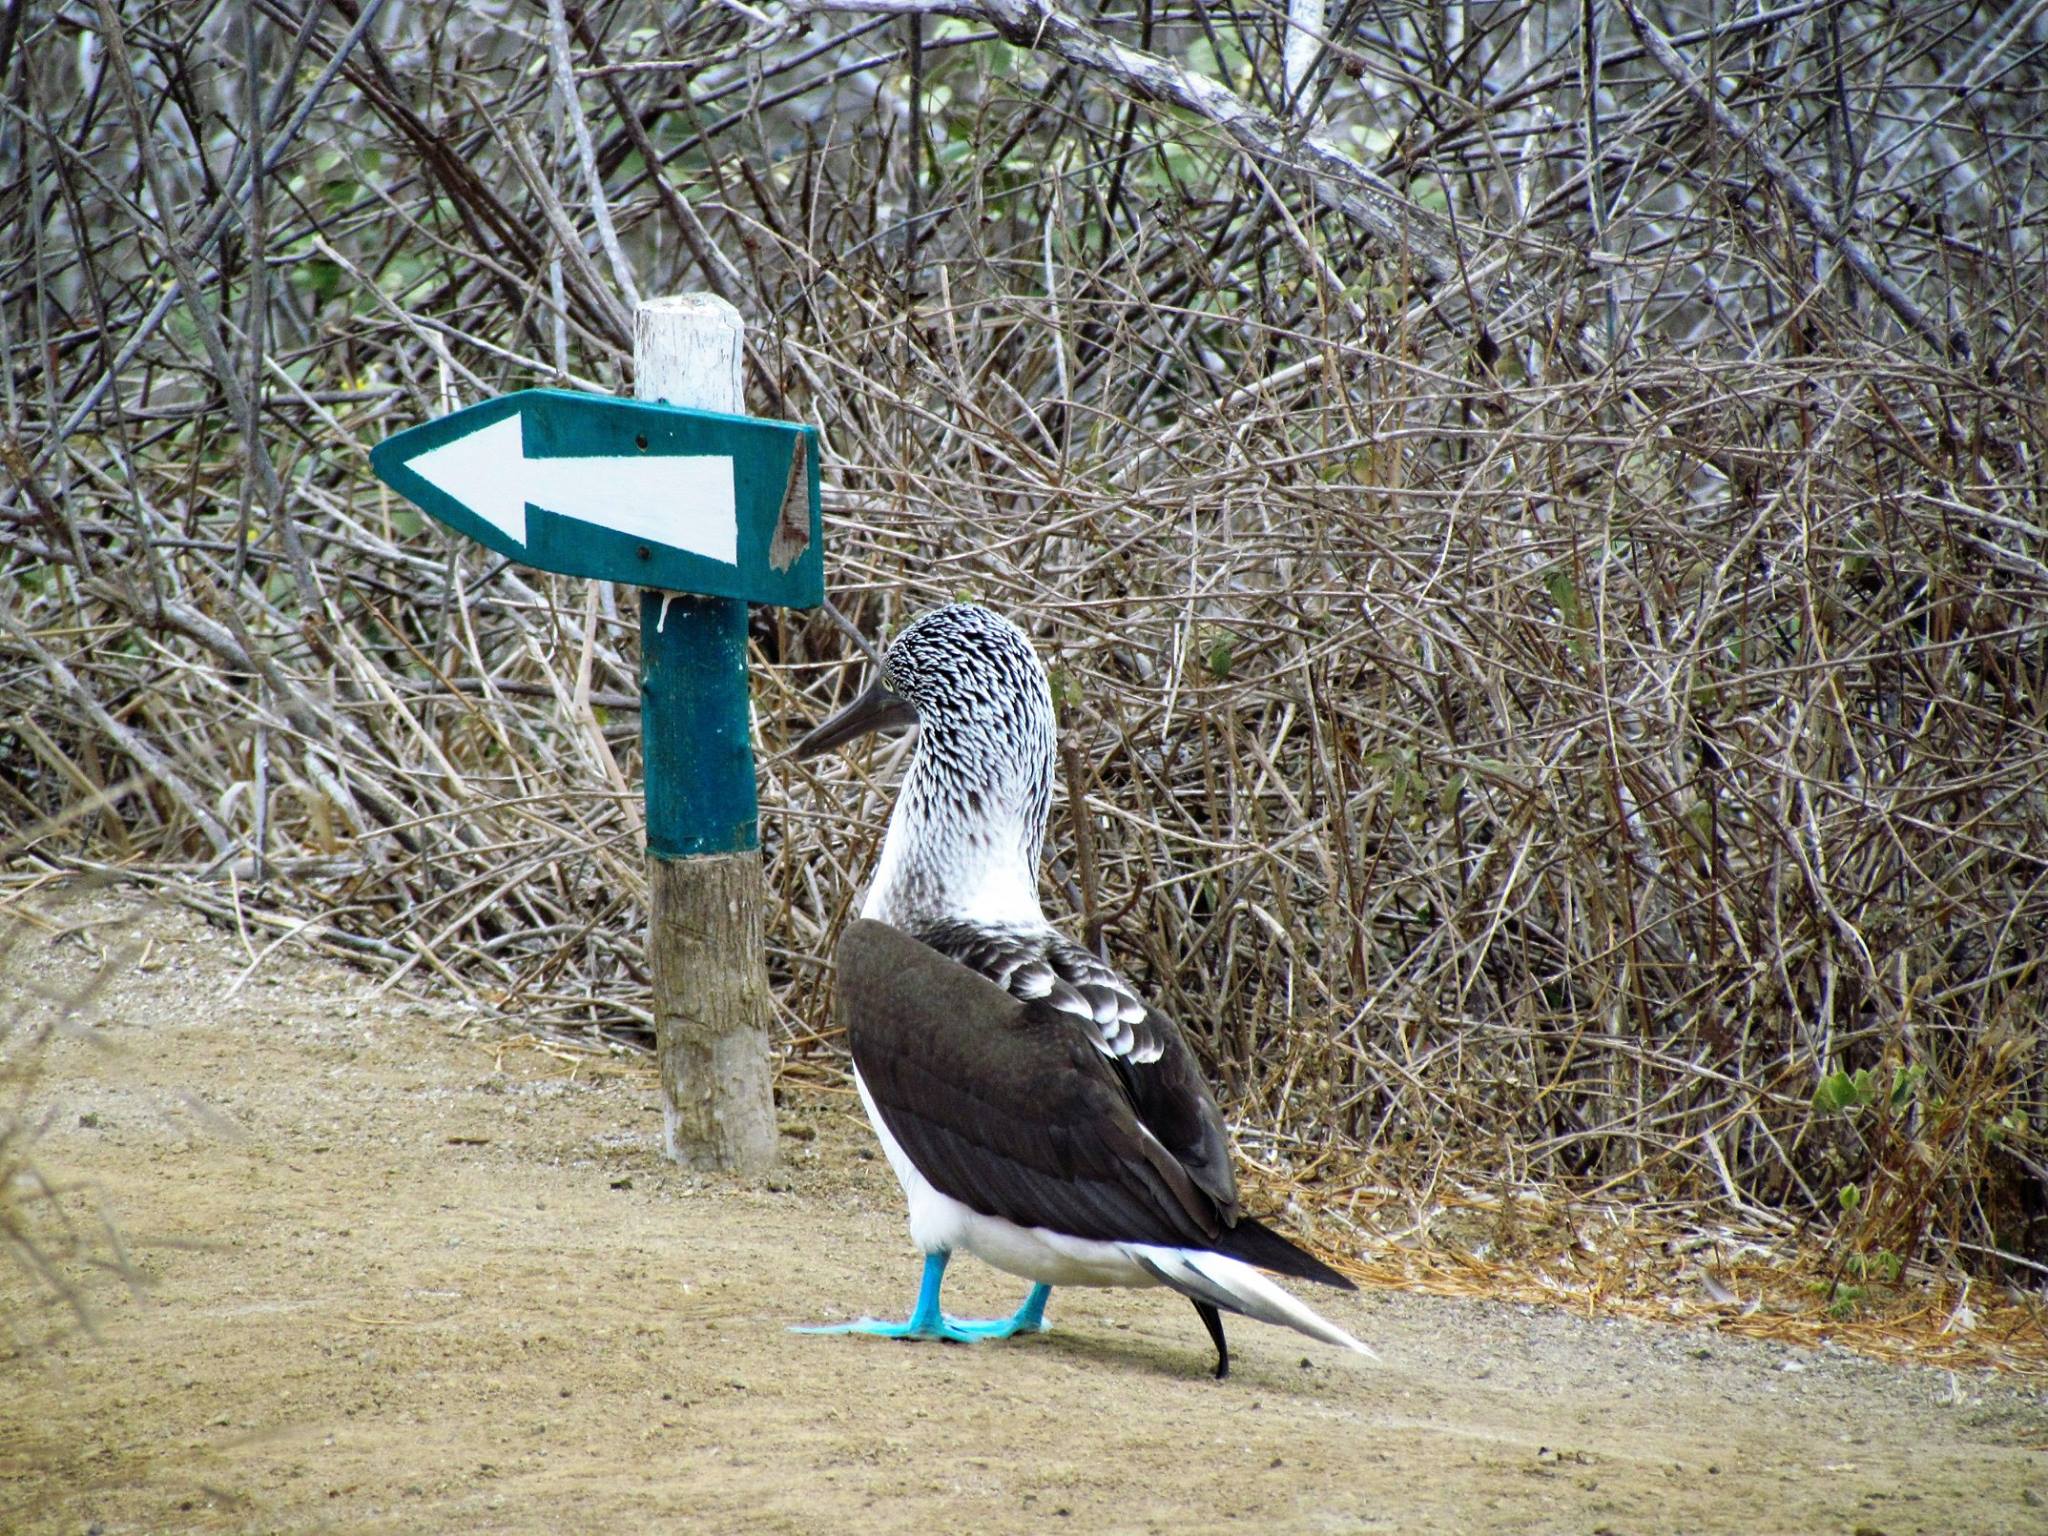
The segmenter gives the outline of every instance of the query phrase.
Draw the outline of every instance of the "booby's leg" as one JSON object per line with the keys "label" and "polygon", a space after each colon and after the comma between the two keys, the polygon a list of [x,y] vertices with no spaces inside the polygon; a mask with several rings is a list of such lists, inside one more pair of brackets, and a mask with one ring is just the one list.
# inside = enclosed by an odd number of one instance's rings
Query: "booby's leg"
{"label": "booby's leg", "polygon": [[1036,1283],[1012,1320],[1017,1331],[1045,1331],[1048,1327],[1044,1315],[1051,1288],[1047,1283]]}
{"label": "booby's leg", "polygon": [[1019,1333],[1045,1330],[1043,1313],[1050,1287],[1036,1284],[1017,1313],[1008,1319],[968,1320],[950,1318],[940,1309],[940,1288],[950,1255],[946,1250],[927,1254],[918,1296],[910,1319],[899,1323],[867,1318],[845,1324],[797,1326],[791,1331],[823,1334],[856,1333],[895,1338],[974,1342],[982,1339],[1009,1337]]}
{"label": "booby's leg", "polygon": [[1210,1335],[1218,1352],[1218,1358],[1214,1373],[1215,1378],[1221,1380],[1228,1376],[1229,1356],[1219,1309],[1215,1305],[1195,1299],[1193,1305]]}
{"label": "booby's leg", "polygon": [[979,1321],[948,1319],[953,1327],[976,1338],[1001,1338],[1023,1333],[1045,1332],[1049,1326],[1044,1319],[1044,1311],[1051,1287],[1046,1284],[1035,1284],[1015,1314],[1006,1319]]}

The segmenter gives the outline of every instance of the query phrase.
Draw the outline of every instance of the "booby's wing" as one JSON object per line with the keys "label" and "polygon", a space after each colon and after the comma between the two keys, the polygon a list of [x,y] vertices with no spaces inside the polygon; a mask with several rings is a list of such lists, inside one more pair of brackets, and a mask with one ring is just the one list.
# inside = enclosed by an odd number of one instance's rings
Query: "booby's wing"
{"label": "booby's wing", "polygon": [[1021,1002],[981,975],[894,927],[864,919],[851,925],[839,945],[837,1003],[861,1078],[890,1132],[933,1187],[983,1213],[1077,1237],[1168,1246],[1215,1247],[1232,1220],[1139,1114],[1117,1066],[1067,1012],[1043,1000]]}
{"label": "booby's wing", "polygon": [[1020,1001],[1039,1004],[1042,1016],[1063,1018],[1112,1065],[1140,1125],[1169,1150],[1198,1187],[1214,1201],[1226,1226],[1238,1217],[1238,1200],[1222,1118],[1191,1048],[1173,1020],[1146,1006],[1120,974],[1093,954],[1050,929],[1033,930],[950,921],[921,926],[914,935],[925,944],[992,981]]}
{"label": "booby's wing", "polygon": [[1164,1044],[1147,1020],[1148,1008],[1118,973],[1084,949],[1050,929],[949,920],[917,926],[913,935],[1025,1001],[1044,999],[1093,1031],[1099,1050],[1146,1063],[1158,1059]]}

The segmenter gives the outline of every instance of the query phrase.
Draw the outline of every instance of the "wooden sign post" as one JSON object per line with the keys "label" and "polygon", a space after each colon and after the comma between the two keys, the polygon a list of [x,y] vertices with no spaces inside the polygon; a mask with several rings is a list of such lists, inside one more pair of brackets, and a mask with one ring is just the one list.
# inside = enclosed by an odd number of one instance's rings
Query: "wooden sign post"
{"label": "wooden sign post", "polygon": [[640,584],[642,725],[650,895],[648,947],[664,1101],[664,1154],[691,1165],[757,1171],[774,1160],[777,1139],[770,1080],[770,1000],[763,960],[763,897],[746,662],[748,601],[808,608],[824,600],[816,431],[742,416],[743,322],[731,305],[707,294],[644,302],[636,312],[636,402],[550,390],[519,391],[398,433],[371,452],[377,475],[444,523],[511,558],[549,571]]}
{"label": "wooden sign post", "polygon": [[[650,912],[648,944],[663,1096],[665,1155],[678,1162],[754,1171],[773,1163],[778,1145],[770,1076],[771,1003],[763,958],[764,877],[760,857],[746,664],[747,602],[731,594],[678,596],[643,588],[641,603],[642,734],[648,810]],[[641,304],[635,324],[636,397],[738,416],[743,412],[744,325],[735,307],[709,294]],[[804,488],[803,546],[813,554],[817,584],[805,607],[824,599],[815,444],[805,436],[805,465],[790,463],[784,485]],[[709,694],[730,707],[705,712],[680,730],[666,727],[670,718],[692,715],[687,700]]]}

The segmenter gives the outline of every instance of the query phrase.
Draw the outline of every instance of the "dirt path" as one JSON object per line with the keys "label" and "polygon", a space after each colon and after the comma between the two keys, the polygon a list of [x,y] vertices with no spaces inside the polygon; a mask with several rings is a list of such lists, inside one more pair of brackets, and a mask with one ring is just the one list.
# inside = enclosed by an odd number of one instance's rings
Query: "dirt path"
{"label": "dirt path", "polygon": [[[1381,1293],[1329,1301],[1330,1312],[1380,1349],[1378,1366],[1248,1322],[1233,1327],[1234,1375],[1219,1385],[1193,1311],[1163,1293],[1055,1293],[1049,1336],[967,1349],[791,1335],[788,1323],[907,1308],[916,1275],[895,1189],[851,1103],[822,1098],[785,1108],[789,1167],[764,1189],[678,1173],[651,1154],[658,1114],[652,1072],[628,1059],[571,1064],[447,1008],[369,997],[365,977],[312,961],[275,957],[228,998],[247,956],[233,934],[106,895],[44,904],[67,933],[18,943],[0,976],[0,1016],[80,994],[124,935],[145,939],[50,1053],[40,1163],[83,1187],[71,1207],[110,1215],[146,1283],[133,1290],[104,1268],[74,1265],[99,1324],[31,1357],[12,1346],[56,1320],[12,1269],[0,1281],[0,1532],[228,1531],[1297,1532],[2048,1532],[2048,1407],[2036,1383],[1878,1366],[1849,1357],[1485,1304]],[[965,1262],[948,1288],[956,1310],[1007,1310],[1020,1286]]]}

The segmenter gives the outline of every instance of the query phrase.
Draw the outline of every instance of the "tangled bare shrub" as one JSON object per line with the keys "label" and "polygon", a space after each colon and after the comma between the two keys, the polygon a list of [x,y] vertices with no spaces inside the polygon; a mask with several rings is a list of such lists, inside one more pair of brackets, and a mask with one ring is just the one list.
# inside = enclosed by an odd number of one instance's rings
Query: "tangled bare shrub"
{"label": "tangled bare shrub", "polygon": [[[828,447],[829,578],[844,617],[872,636],[922,604],[967,592],[1019,616],[1055,667],[1069,797],[1056,880],[1081,924],[1191,1026],[1248,1136],[1284,1153],[1363,1152],[1417,1182],[1445,1172],[1720,1203],[1765,1221],[1827,1220],[1865,1252],[2048,1264],[2048,1092],[2042,959],[2048,924],[2048,528],[2043,509],[2042,25],[2037,9],[1814,3],[1720,18],[1711,6],[1568,6],[1331,6],[1289,81],[1282,14],[1197,7],[1082,16],[1036,0],[955,0],[891,18],[850,0],[749,7],[101,5],[10,11],[1,44],[0,339],[7,357],[0,554],[0,801],[15,820],[72,813],[22,857],[35,870],[106,868],[570,1027],[644,1024],[633,627],[610,588],[524,573],[426,528],[368,477],[370,444],[446,406],[532,383],[622,388],[633,296],[708,287],[749,315],[754,409],[818,423]],[[886,777],[820,780],[773,754],[857,681],[846,636],[824,617],[762,611],[754,624],[775,969],[792,1052],[816,1049],[827,953],[871,856]]]}

